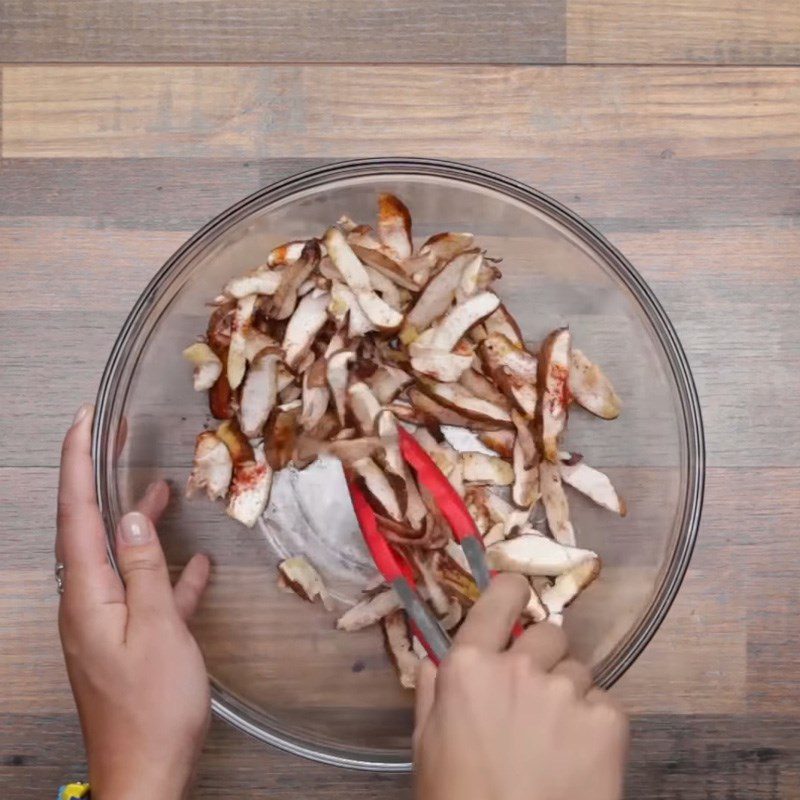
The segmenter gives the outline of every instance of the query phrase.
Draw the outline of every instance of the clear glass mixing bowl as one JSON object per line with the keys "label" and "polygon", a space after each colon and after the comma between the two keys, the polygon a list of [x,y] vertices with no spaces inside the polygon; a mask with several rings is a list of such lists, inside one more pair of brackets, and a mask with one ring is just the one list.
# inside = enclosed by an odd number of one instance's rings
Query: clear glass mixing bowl
{"label": "clear glass mixing bowl", "polygon": [[175,487],[173,502],[159,529],[170,564],[181,565],[196,551],[209,552],[215,565],[212,585],[193,627],[207,660],[216,713],[244,731],[286,750],[320,761],[384,772],[409,769],[412,696],[398,685],[376,629],[351,634],[335,631],[331,614],[277,589],[275,563],[304,543],[329,560],[328,575],[342,597],[351,593],[350,577],[371,572],[338,477],[317,469],[306,478],[288,472],[274,493],[269,520],[251,531],[227,518],[221,506],[202,500],[185,501],[181,490],[190,471],[194,440],[208,418],[205,394],[195,393],[180,351],[206,328],[209,301],[229,278],[264,261],[266,251],[283,241],[317,235],[344,212],[360,221],[372,221],[378,192],[391,191],[411,208],[417,240],[442,230],[470,230],[491,254],[502,257],[502,280],[495,285],[532,344],[557,325],[569,322],[576,342],[611,376],[625,404],[620,419],[608,423],[576,410],[571,416],[567,444],[610,475],[629,506],[623,520],[569,494],[580,543],[599,552],[605,565],[600,578],[566,613],[566,626],[576,654],[590,662],[599,685],[610,686],[632,664],[659,626],[677,592],[689,560],[699,524],[704,476],[704,451],[699,404],[690,371],[674,329],[650,289],[625,258],[580,218],[553,200],[515,181],[468,166],[437,161],[388,159],[350,162],[320,168],[272,185],[228,209],[192,237],[159,271],[133,308],[113,348],[99,391],[94,439],[97,494],[110,531],[151,480],[167,477]]}

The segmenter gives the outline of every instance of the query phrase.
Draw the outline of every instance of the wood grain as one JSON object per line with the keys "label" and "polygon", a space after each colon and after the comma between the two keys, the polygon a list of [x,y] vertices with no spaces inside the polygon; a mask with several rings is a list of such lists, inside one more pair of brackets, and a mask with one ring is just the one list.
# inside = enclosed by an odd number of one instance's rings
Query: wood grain
{"label": "wood grain", "polygon": [[794,111],[800,102],[800,85],[793,71],[766,68],[745,71],[736,69],[536,67],[383,67],[379,72],[369,67],[78,67],[6,67],[3,73],[4,120],[2,154],[5,158],[172,157],[264,158],[297,156],[337,158],[408,154],[411,140],[415,156],[474,158],[501,157],[600,159],[643,148],[654,154],[669,151],[682,157],[759,158],[794,158],[800,147],[800,119]]}
{"label": "wood grain", "polygon": [[487,4],[476,0],[395,0],[388,2],[317,0],[278,0],[267,5],[257,0],[228,0],[224,3],[193,0],[72,0],[68,3],[54,3],[47,0],[0,0],[0,60],[11,62],[304,62],[557,63],[564,60],[565,0],[503,0]]}
{"label": "wood grain", "polygon": [[800,6],[793,0],[765,0],[745,4],[737,0],[712,0],[705,2],[690,0],[667,0],[663,2],[639,2],[635,0],[567,0],[567,62],[572,63],[634,63],[653,64],[674,63],[713,64],[800,64]]}

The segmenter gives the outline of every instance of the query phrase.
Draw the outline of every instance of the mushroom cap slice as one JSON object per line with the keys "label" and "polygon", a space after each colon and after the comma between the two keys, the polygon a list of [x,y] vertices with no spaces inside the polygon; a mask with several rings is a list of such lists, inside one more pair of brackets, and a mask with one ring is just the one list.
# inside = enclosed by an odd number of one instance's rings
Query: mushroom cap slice
{"label": "mushroom cap slice", "polygon": [[401,686],[406,689],[414,689],[416,684],[416,674],[420,659],[414,651],[412,644],[410,631],[405,611],[397,610],[392,612],[381,620],[387,654],[395,667]]}
{"label": "mushroom cap slice", "polygon": [[480,343],[478,351],[488,373],[504,394],[512,400],[525,415],[533,418],[536,412],[537,394],[538,363],[536,358],[522,348],[516,345],[504,334],[496,332],[490,334]]}
{"label": "mushroom cap slice", "polygon": [[327,309],[331,295],[323,292],[317,294],[313,292],[303,297],[297,306],[287,326],[282,345],[285,353],[285,362],[290,369],[296,369],[302,359],[309,351],[317,334],[327,321]]}
{"label": "mushroom cap slice", "polygon": [[421,348],[411,358],[411,367],[415,372],[442,382],[453,382],[458,381],[464,371],[470,368],[472,361],[472,356],[431,348]]}
{"label": "mushroom cap slice", "polygon": [[472,430],[490,430],[494,428],[494,423],[487,423],[477,419],[471,419],[457,412],[438,403],[423,392],[415,388],[409,388],[407,392],[408,399],[418,414],[423,419],[427,418],[435,421],[440,424],[468,428]]}
{"label": "mushroom cap slice", "polygon": [[570,396],[569,381],[570,333],[569,328],[564,327],[554,331],[543,341],[538,362],[538,373],[537,386],[539,398],[535,416],[538,444],[544,460],[556,463],[558,459],[558,439],[566,425]]}
{"label": "mushroom cap slice", "polygon": [[538,501],[540,494],[540,479],[537,455],[533,462],[529,462],[526,453],[526,449],[520,436],[517,436],[513,449],[513,466],[514,480],[512,488],[512,498],[517,508],[529,509]]}
{"label": "mushroom cap slice", "polygon": [[273,295],[270,307],[272,318],[279,320],[284,320],[290,317],[296,307],[300,288],[318,267],[321,257],[321,249],[318,240],[312,239],[305,243],[299,258],[281,271],[282,279],[280,285]]}
{"label": "mushroom cap slice", "polygon": [[473,367],[463,373],[459,381],[461,385],[474,395],[506,410],[510,411],[511,405],[508,398],[495,385],[495,384],[484,375]]}
{"label": "mushroom cap slice", "polygon": [[375,329],[374,325],[358,303],[356,296],[348,286],[340,282],[334,281],[331,288],[331,301],[327,310],[339,324],[343,324],[346,316],[348,323],[348,335],[353,338],[358,338]]}
{"label": "mushroom cap slice", "polygon": [[404,369],[391,365],[380,365],[365,381],[379,402],[384,405],[392,402],[403,389],[413,382],[413,378]]}
{"label": "mushroom cap slice", "polygon": [[419,290],[419,285],[410,277],[391,251],[370,237],[366,237],[358,231],[348,235],[347,240],[354,252],[363,263],[369,267],[370,280],[374,288],[383,291],[379,285],[380,280],[376,280],[376,271],[384,281],[388,281],[392,284],[415,292]]}
{"label": "mushroom cap slice", "polygon": [[258,446],[255,450],[255,460],[242,463],[235,466],[226,513],[248,527],[253,527],[263,512],[269,499],[273,471],[266,462],[262,447]]}
{"label": "mushroom cap slice", "polygon": [[626,516],[627,508],[624,500],[619,496],[609,478],[602,472],[589,466],[581,459],[573,463],[569,453],[559,453],[560,460],[559,471],[563,481],[588,497],[599,505],[622,516]]}
{"label": "mushroom cap slice", "polygon": [[505,429],[498,429],[485,431],[478,434],[479,441],[488,448],[494,451],[500,456],[508,459],[512,458],[514,445],[516,439],[516,435],[513,431]]}
{"label": "mushroom cap slice", "polygon": [[509,313],[505,305],[501,303],[494,312],[485,319],[483,323],[487,331],[487,335],[498,333],[504,336],[513,344],[520,348],[524,348],[524,339],[520,328],[514,317]]}
{"label": "mushroom cap slice", "polygon": [[368,272],[347,242],[339,228],[332,227],[327,230],[324,240],[330,257],[333,263],[350,289],[356,293],[360,291],[371,291],[372,288]]}
{"label": "mushroom cap slice", "polygon": [[549,529],[552,536],[559,542],[565,545],[574,546],[576,542],[575,532],[569,517],[569,508],[567,499],[563,489],[560,473],[559,466],[548,461],[542,460],[539,465],[540,489]]}
{"label": "mushroom cap slice", "polygon": [[268,255],[267,259],[267,263],[269,267],[288,264],[299,259],[307,242],[304,240],[292,240],[273,248]]}
{"label": "mushroom cap slice", "polygon": [[206,496],[211,500],[226,497],[232,476],[233,464],[229,450],[222,440],[212,431],[205,431],[197,437],[194,456],[192,473],[187,484],[186,493],[187,497],[191,497],[196,491],[205,490]]}
{"label": "mushroom cap slice", "polygon": [[304,556],[295,556],[280,562],[278,568],[280,585],[292,591],[307,602],[313,602],[319,598],[326,610],[332,610],[333,604],[330,596],[318,572],[308,561]]}
{"label": "mushroom cap slice", "polygon": [[406,316],[401,337],[406,344],[412,341],[436,319],[446,313],[452,302],[465,270],[473,262],[480,263],[482,256],[478,249],[453,257],[436,276],[428,282],[415,304]]}
{"label": "mushroom cap slice", "polygon": [[363,435],[368,436],[375,434],[377,418],[381,411],[381,406],[366,383],[360,381],[351,384],[347,391],[347,396],[350,408],[357,423]]}
{"label": "mushroom cap slice", "polygon": [[484,546],[488,547],[506,538],[505,530],[505,526],[503,522],[497,522],[492,525],[483,537]]}
{"label": "mushroom cap slice", "polygon": [[342,350],[330,356],[327,362],[327,379],[334,401],[340,425],[345,426],[347,409],[346,400],[346,393],[349,374],[349,366],[356,356],[355,350]]}
{"label": "mushroom cap slice", "polygon": [[241,428],[245,436],[252,438],[260,436],[263,427],[276,402],[277,394],[277,369],[281,351],[275,348],[268,348],[254,359],[247,373],[242,389],[239,407],[239,416]]}
{"label": "mushroom cap slice", "polygon": [[559,614],[590,584],[599,576],[601,568],[600,558],[595,558],[578,565],[557,577],[551,586],[544,589],[541,595],[542,601],[552,614]]}
{"label": "mushroom cap slice", "polygon": [[233,317],[226,369],[228,383],[232,389],[238,388],[244,376],[246,368],[246,337],[251,321],[257,295],[248,295],[237,301]]}
{"label": "mushroom cap slice", "polygon": [[383,618],[400,608],[402,605],[399,597],[393,589],[388,588],[364,599],[348,610],[337,620],[336,627],[341,630],[350,631],[357,631],[375,624]]}
{"label": "mushroom cap slice", "polygon": [[470,482],[475,482],[498,486],[508,486],[514,482],[514,470],[508,462],[496,456],[492,456],[477,452],[463,452],[460,456],[464,480]]}
{"label": "mushroom cap slice", "polygon": [[512,420],[507,410],[491,402],[476,396],[460,384],[421,379],[417,382],[417,386],[424,392],[430,395],[436,402],[461,414],[466,417],[492,423],[499,427],[512,427]]}
{"label": "mushroom cap slice", "polygon": [[270,416],[264,430],[264,442],[266,449],[266,458],[270,466],[276,471],[283,469],[294,459],[297,440],[300,407],[293,402],[289,407],[283,406],[276,407]]}
{"label": "mushroom cap slice", "polygon": [[300,419],[300,424],[306,431],[310,431],[318,425],[327,411],[330,398],[330,390],[327,383],[327,363],[325,358],[321,356],[314,361],[313,365],[303,374],[302,391],[302,413]]}
{"label": "mushroom cap slice", "polygon": [[241,276],[234,278],[226,284],[223,290],[223,294],[228,297],[239,299],[251,294],[262,295],[273,295],[277,290],[283,278],[282,272],[260,267]]}
{"label": "mushroom cap slice", "polygon": [[254,450],[247,438],[242,432],[236,420],[230,419],[222,422],[216,430],[217,437],[224,442],[230,453],[234,467],[246,462],[255,460],[255,455]]}
{"label": "mushroom cap slice", "polygon": [[397,522],[402,522],[403,516],[397,496],[386,475],[372,458],[366,457],[357,460],[352,464],[352,468],[362,480],[363,487],[376,512],[383,516],[387,516]]}
{"label": "mushroom cap slice", "polygon": [[597,553],[576,547],[566,546],[536,532],[526,532],[516,537],[503,540],[489,547],[486,552],[487,562],[490,568],[502,571],[516,572],[530,576],[555,576],[560,575],[576,566],[597,558]]}
{"label": "mushroom cap slice", "polygon": [[432,235],[424,242],[419,251],[419,255],[432,255],[438,260],[450,260],[455,256],[473,247],[474,237],[472,233],[458,232],[443,232]]}
{"label": "mushroom cap slice", "polygon": [[597,365],[592,362],[578,349],[572,348],[570,355],[569,370],[569,383],[572,396],[580,405],[592,413],[604,419],[614,419],[619,415],[621,408],[621,402],[611,382]]}
{"label": "mushroom cap slice", "polygon": [[198,342],[184,349],[183,356],[194,365],[193,384],[195,391],[209,390],[217,380],[222,372],[222,362],[208,344],[202,342]]}
{"label": "mushroom cap slice", "polygon": [[499,304],[499,298],[493,292],[485,291],[471,296],[451,309],[435,328],[435,334],[431,342],[431,347],[451,351],[467,331],[473,326],[495,310]]}
{"label": "mushroom cap slice", "polygon": [[378,330],[388,332],[396,330],[401,324],[403,320],[403,315],[384,300],[373,290],[355,292],[357,301],[363,312]]}
{"label": "mushroom cap slice", "polygon": [[411,231],[412,225],[411,217],[407,207],[395,195],[386,193],[380,195],[378,213],[378,235],[382,243],[392,251],[395,255],[401,261],[410,257],[413,250],[412,235]]}

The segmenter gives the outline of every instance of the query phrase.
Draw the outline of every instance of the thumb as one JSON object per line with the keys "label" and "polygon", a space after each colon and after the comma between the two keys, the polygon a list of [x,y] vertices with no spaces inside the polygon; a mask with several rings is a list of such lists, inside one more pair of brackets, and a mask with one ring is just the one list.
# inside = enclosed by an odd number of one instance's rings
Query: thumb
{"label": "thumb", "polygon": [[176,613],[167,564],[153,524],[149,517],[139,512],[135,511],[127,514],[121,520],[117,534],[117,562],[125,585],[128,610],[131,617],[148,614],[167,615]]}
{"label": "thumb", "polygon": [[420,662],[417,672],[416,681],[414,743],[415,748],[428,720],[435,698],[435,685],[437,673],[437,669],[430,659],[426,658]]}

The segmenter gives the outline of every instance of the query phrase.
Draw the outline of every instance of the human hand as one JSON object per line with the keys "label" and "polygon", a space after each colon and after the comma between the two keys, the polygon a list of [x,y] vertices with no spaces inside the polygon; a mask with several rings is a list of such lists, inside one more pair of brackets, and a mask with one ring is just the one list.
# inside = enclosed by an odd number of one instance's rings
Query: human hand
{"label": "human hand", "polygon": [[422,663],[417,682],[416,730],[414,736],[416,798],[423,800],[615,800],[621,797],[628,738],[628,720],[604,692],[593,687],[589,670],[578,662],[567,658],[567,640],[561,628],[545,623],[531,627],[508,647],[511,632],[530,595],[527,582],[518,575],[503,574],[494,579],[457,634],[452,648],[437,670],[428,660]]}
{"label": "human hand", "polygon": [[173,800],[186,797],[208,725],[210,703],[208,682],[201,652],[186,626],[208,581],[210,566],[207,556],[195,555],[172,588],[166,562],[153,523],[167,507],[169,489],[163,481],[150,486],[137,511],[125,515],[116,534],[117,560],[124,584],[107,559],[105,530],[96,500],[90,451],[92,408],[84,405],[66,436],[62,452],[58,502],[56,560],[64,565],[59,627],[68,674],[78,709],[86,747],[93,798],[100,800],[126,800],[145,797]]}

